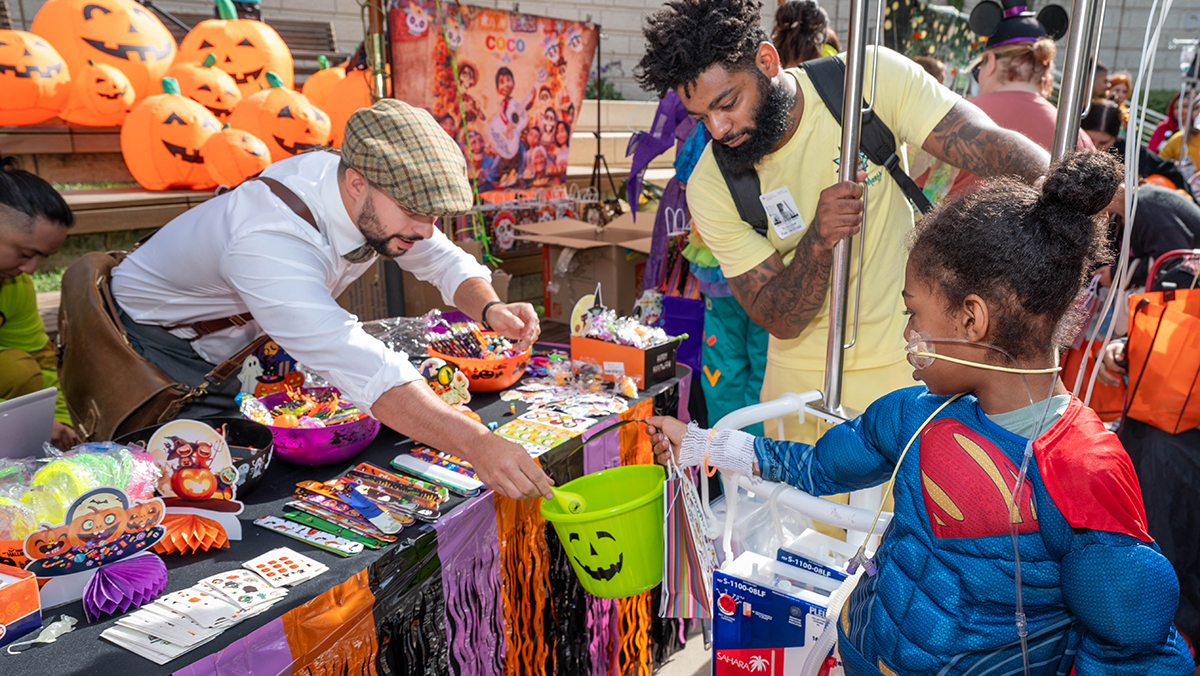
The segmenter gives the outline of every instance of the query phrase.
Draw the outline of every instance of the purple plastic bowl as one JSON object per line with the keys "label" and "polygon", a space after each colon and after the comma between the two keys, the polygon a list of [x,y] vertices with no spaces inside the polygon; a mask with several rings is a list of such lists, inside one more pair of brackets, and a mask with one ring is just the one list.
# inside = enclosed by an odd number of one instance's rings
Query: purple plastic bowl
{"label": "purple plastic bowl", "polygon": [[[349,459],[361,452],[374,440],[380,430],[381,422],[369,416],[357,421],[337,424],[329,427],[312,429],[269,426],[274,436],[275,453],[277,457],[292,463],[309,466],[317,466],[338,463]],[[289,398],[284,391],[263,397],[259,400],[269,409],[286,402]],[[337,388],[302,388],[305,394],[319,395]]]}

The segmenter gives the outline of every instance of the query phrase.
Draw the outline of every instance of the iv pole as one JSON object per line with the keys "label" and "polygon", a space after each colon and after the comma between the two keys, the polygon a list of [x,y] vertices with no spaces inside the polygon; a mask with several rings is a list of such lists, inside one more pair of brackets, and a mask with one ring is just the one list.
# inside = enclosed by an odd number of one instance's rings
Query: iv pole
{"label": "iv pole", "polygon": [[[862,119],[866,24],[868,0],[851,0],[847,41],[840,163],[838,169],[839,181],[856,181],[859,162],[859,147]],[[841,421],[853,417],[854,413],[846,410],[842,404],[842,393],[851,250],[851,237],[838,242],[834,249],[830,280],[830,324],[827,346],[823,412]]]}
{"label": "iv pole", "polygon": [[1099,46],[1099,35],[1105,7],[1105,0],[1073,0],[1067,48],[1064,59],[1064,65],[1054,139],[1051,149],[1051,161],[1058,161],[1070,153],[1075,152],[1081,119],[1090,102],[1094,80],[1096,57]]}

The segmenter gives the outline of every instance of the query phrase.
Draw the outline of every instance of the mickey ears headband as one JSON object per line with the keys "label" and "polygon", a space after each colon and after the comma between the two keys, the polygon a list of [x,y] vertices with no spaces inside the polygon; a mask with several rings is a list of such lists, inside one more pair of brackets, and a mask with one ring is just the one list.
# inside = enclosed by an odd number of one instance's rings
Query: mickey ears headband
{"label": "mickey ears headband", "polygon": [[1057,40],[1066,34],[1069,24],[1069,18],[1065,9],[1059,5],[1049,4],[1042,8],[1035,16],[1025,3],[1028,0],[1002,0],[1003,5],[986,0],[979,3],[970,14],[969,25],[972,31],[981,36],[987,38],[987,47],[992,48],[1004,44],[1023,41],[1033,41],[1047,36]]}

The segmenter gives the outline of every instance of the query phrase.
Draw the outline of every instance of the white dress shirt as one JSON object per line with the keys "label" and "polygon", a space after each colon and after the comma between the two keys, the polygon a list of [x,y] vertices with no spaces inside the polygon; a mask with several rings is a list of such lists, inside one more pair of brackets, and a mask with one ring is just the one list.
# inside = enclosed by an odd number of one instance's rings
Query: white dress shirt
{"label": "white dress shirt", "polygon": [[[338,155],[326,152],[310,152],[272,164],[262,173],[283,183],[307,204],[319,226],[319,232],[273,195],[265,183],[252,181],[177,216],[113,270],[112,289],[119,306],[138,324],[165,326],[188,324],[250,312],[255,321],[204,336],[191,343],[203,359],[215,365],[230,357],[265,332],[299,362],[318,372],[352,401],[367,411],[387,389],[422,378],[404,354],[393,351],[365,332],[357,318],[334,301],[372,262],[352,264],[342,257],[366,243],[343,204],[337,179]],[[395,260],[400,267],[437,286],[448,305],[460,284],[471,278],[491,279],[490,271],[435,229],[433,237],[419,242]],[[191,329],[178,329],[171,332],[184,339],[195,336]]]}

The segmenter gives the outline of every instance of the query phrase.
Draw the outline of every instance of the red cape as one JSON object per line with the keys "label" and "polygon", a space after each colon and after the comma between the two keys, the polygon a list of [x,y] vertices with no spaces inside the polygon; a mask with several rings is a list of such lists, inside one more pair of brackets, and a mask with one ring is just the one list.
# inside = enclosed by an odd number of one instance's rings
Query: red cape
{"label": "red cape", "polygon": [[1108,431],[1094,411],[1084,406],[1078,398],[1073,397],[1066,411],[1048,432],[1034,442],[1034,452],[1043,481],[1049,494],[1070,526],[1126,534],[1144,542],[1153,542],[1147,531],[1147,521],[1138,480],[1129,457],[1115,434]]}

